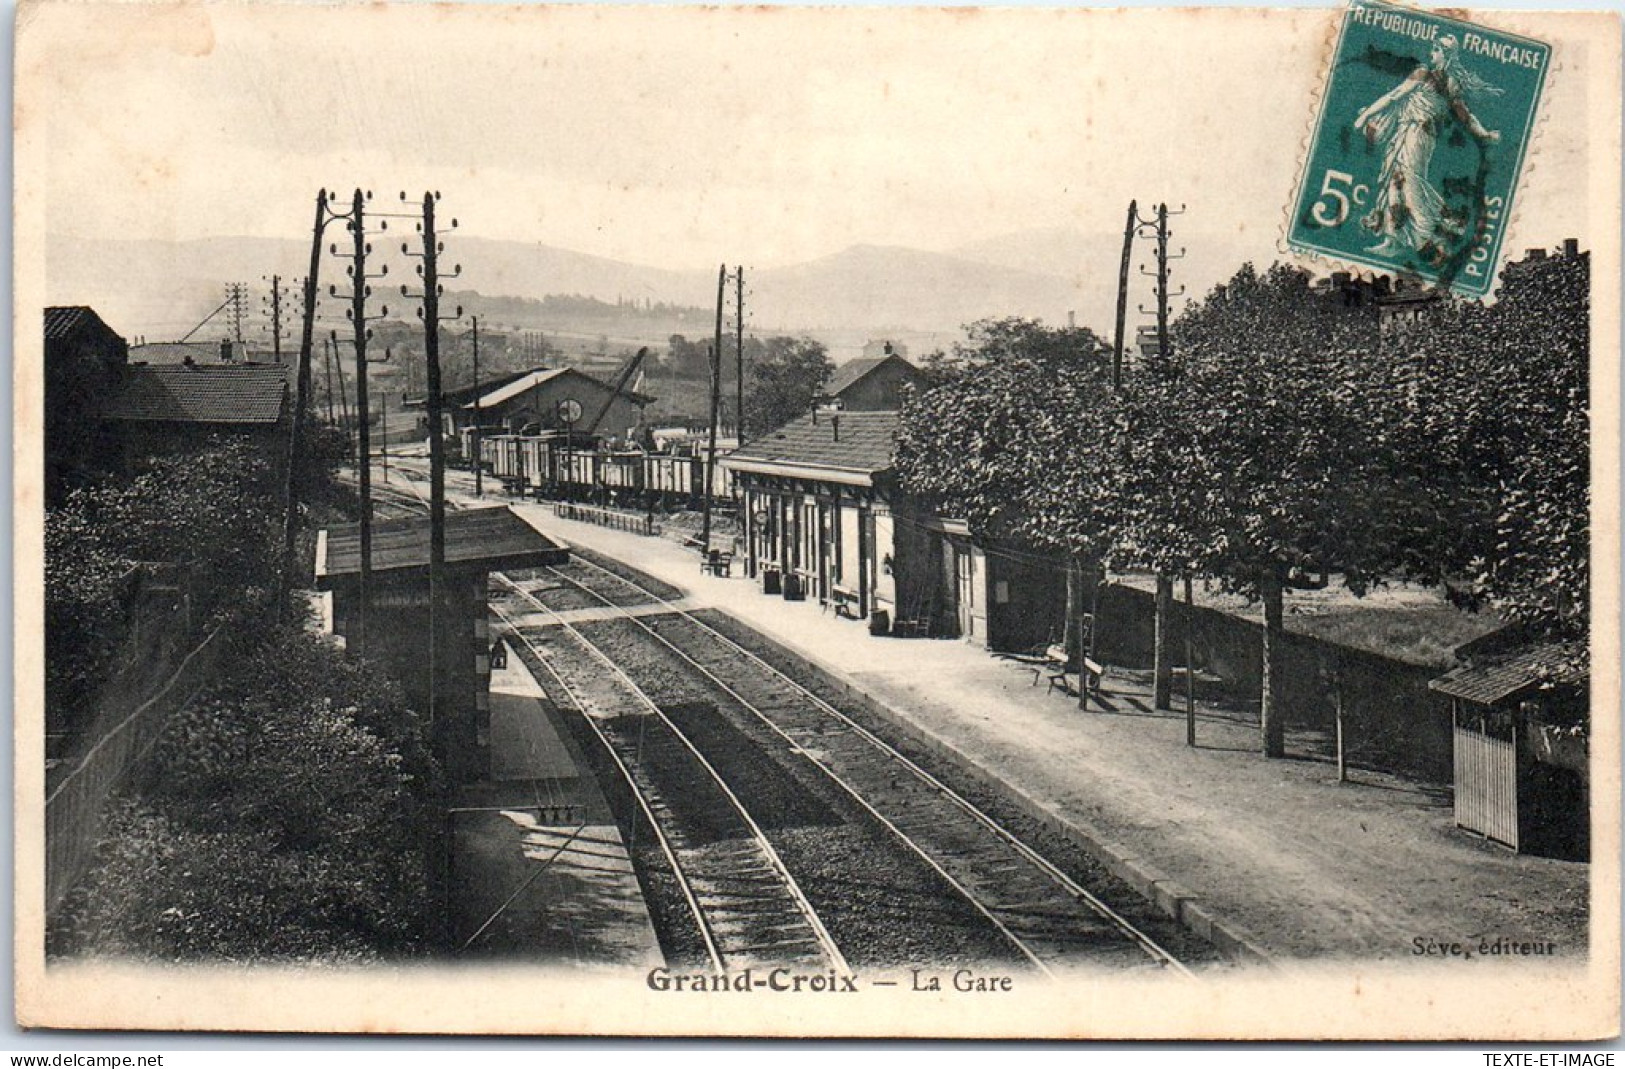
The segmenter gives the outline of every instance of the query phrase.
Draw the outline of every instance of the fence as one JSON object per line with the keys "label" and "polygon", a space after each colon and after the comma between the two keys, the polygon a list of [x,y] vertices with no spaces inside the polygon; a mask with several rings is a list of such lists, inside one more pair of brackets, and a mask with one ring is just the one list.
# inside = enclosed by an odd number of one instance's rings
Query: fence
{"label": "fence", "polygon": [[[1316,754],[1336,746],[1337,700],[1341,693],[1345,752],[1351,764],[1405,775],[1435,784],[1450,784],[1453,774],[1451,711],[1447,699],[1426,686],[1441,670],[1405,662],[1288,631],[1279,660],[1284,678],[1277,693],[1286,726],[1308,733]],[[1262,623],[1200,606],[1194,612],[1193,646],[1198,667],[1223,679],[1223,698],[1244,709],[1256,710],[1262,683]],[[1155,600],[1150,592],[1113,584],[1102,591],[1099,650],[1103,659],[1115,664],[1148,668],[1152,665]],[[1177,660],[1183,661],[1186,608],[1181,601],[1173,609],[1170,646]]]}
{"label": "fence", "polygon": [[554,514],[561,518],[570,519],[646,536],[658,536],[662,530],[652,516],[625,512],[593,506],[560,501],[553,503]]}
{"label": "fence", "polygon": [[119,676],[101,693],[93,728],[77,738],[73,751],[48,772],[45,814],[46,880],[46,914],[53,913],[92,857],[99,832],[102,810],[109,798],[152,747],[169,716],[190,702],[213,675],[226,644],[218,628],[184,656],[175,670],[153,688],[138,685],[137,677]]}

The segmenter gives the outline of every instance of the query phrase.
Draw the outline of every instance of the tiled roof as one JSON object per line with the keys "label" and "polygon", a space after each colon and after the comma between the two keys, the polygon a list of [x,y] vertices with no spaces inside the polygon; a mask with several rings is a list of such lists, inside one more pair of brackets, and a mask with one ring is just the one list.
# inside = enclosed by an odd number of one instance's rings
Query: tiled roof
{"label": "tiled roof", "polygon": [[129,357],[132,364],[173,365],[182,364],[188,359],[195,363],[222,364],[227,362],[221,357],[221,348],[219,342],[160,342],[130,346]]}
{"label": "tiled roof", "polygon": [[120,384],[103,404],[103,418],[122,421],[217,424],[274,424],[281,418],[286,390],[286,367],[273,365],[141,366],[127,368]]}
{"label": "tiled roof", "polygon": [[1500,704],[1536,686],[1571,687],[1582,685],[1588,677],[1583,644],[1556,642],[1521,648],[1505,655],[1487,658],[1477,663],[1459,667],[1429,682],[1430,689],[1458,698],[1484,705]]}
{"label": "tiled roof", "polygon": [[787,469],[818,469],[871,476],[891,469],[898,417],[894,412],[826,412],[802,417],[745,445],[722,459],[724,466],[737,470],[780,471]]}
{"label": "tiled roof", "polygon": [[48,341],[56,340],[70,336],[86,324],[96,324],[110,333],[114,333],[91,308],[84,306],[59,306],[46,308],[44,312],[44,338]]}
{"label": "tiled roof", "polygon": [[[446,515],[446,562],[451,566],[504,567],[533,567],[567,562],[569,551],[546,537],[506,506],[448,511]],[[376,572],[427,570],[430,554],[430,526],[427,516],[373,523],[372,533],[372,568]],[[326,586],[333,577],[358,574],[360,565],[360,537],[358,524],[322,530],[317,552],[316,572],[319,585]]]}

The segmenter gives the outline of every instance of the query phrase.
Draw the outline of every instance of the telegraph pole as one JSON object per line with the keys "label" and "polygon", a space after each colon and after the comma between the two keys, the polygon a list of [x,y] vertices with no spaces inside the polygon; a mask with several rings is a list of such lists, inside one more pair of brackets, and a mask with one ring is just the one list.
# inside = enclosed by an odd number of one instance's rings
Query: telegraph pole
{"label": "telegraph pole", "polygon": [[1125,340],[1124,338],[1127,300],[1127,290],[1133,242],[1140,223],[1137,210],[1137,201],[1131,200],[1128,210],[1120,267],[1118,295],[1116,309],[1112,379],[1114,389],[1121,389]]}
{"label": "telegraph pole", "polygon": [[[359,536],[360,558],[356,647],[365,650],[372,583],[371,537],[372,533],[369,424],[366,349],[372,332],[367,325],[366,300],[371,294],[369,279],[384,277],[388,273],[387,264],[377,275],[368,275],[365,264],[372,245],[366,241],[365,202],[371,195],[358,188],[354,192],[347,225],[352,234],[352,251],[347,257],[353,261],[346,270],[351,282],[349,318],[352,322],[356,375],[357,466],[360,498]],[[337,287],[330,287],[330,295],[339,296]],[[387,306],[380,309],[380,315],[387,315]],[[341,256],[335,245],[330,251]]]}
{"label": "telegraph pole", "polygon": [[290,428],[284,476],[284,536],[280,610],[287,613],[295,566],[296,536],[298,521],[298,488],[296,474],[299,467],[299,444],[310,388],[310,367],[317,300],[317,289],[323,229],[329,220],[327,191],[323,189],[317,193],[309,268],[304,284],[304,309],[299,366],[295,379],[293,417]]}
{"label": "telegraph pole", "polygon": [[472,432],[470,439],[473,457],[476,498],[483,496],[482,479],[481,440],[481,396],[479,369],[479,343],[478,316],[472,316],[473,344],[474,415]]}
{"label": "telegraph pole", "polygon": [[249,289],[245,283],[229,283],[226,287],[230,309],[230,317],[232,324],[232,336],[236,346],[234,354],[241,353],[244,345],[243,331],[244,307]]}
{"label": "telegraph pole", "polygon": [[744,269],[742,265],[737,265],[736,270],[736,436],[738,445],[743,445],[744,439],[745,407],[743,338],[744,334]]}
{"label": "telegraph pole", "polygon": [[[1165,570],[1158,570],[1155,591],[1153,701],[1154,709],[1171,709],[1172,675],[1169,646],[1173,597],[1173,576]],[[1154,220],[1141,225],[1153,227],[1156,246],[1156,294],[1157,354],[1155,366],[1161,373],[1169,370],[1172,353],[1168,329],[1169,305],[1168,260],[1181,258],[1185,253],[1170,254],[1168,250],[1168,218],[1170,214],[1179,214],[1183,209],[1171,213],[1165,203],[1159,203]],[[1142,268],[1142,274],[1153,275]]]}
{"label": "telegraph pole", "polygon": [[711,521],[711,490],[713,483],[721,389],[721,352],[723,332],[723,310],[727,278],[726,264],[719,266],[714,343],[709,347],[708,360],[710,375],[710,388],[708,448],[704,466],[704,486],[702,490],[702,553],[710,550]]}
{"label": "telegraph pole", "polygon": [[271,317],[271,330],[273,345],[273,355],[274,363],[282,364],[281,349],[281,280],[279,275],[274,274],[269,279],[271,286],[269,297],[269,302]]}

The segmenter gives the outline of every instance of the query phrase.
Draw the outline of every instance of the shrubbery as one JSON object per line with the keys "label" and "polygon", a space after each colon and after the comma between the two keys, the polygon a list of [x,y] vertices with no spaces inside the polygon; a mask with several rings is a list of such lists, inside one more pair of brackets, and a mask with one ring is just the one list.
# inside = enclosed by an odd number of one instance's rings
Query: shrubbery
{"label": "shrubbery", "polygon": [[414,953],[420,946],[425,898],[425,846],[431,839],[425,800],[433,772],[416,719],[404,704],[398,686],[314,636],[288,629],[254,642],[216,687],[167,723],[141,789],[112,815],[99,850],[96,876],[77,891],[56,934],[56,951],[168,960],[357,960]]}

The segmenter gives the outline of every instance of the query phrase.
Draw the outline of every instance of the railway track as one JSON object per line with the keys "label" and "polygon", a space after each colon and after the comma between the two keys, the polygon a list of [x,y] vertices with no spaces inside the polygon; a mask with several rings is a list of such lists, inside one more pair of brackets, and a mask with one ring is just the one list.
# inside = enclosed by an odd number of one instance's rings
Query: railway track
{"label": "railway track", "polygon": [[[690,685],[689,698],[705,698],[691,688],[703,687],[717,705],[727,707],[761,745],[779,745],[817,768],[899,844],[959,895],[1020,958],[1045,975],[1076,968],[1157,966],[1190,978],[1190,970],[1171,952],[977,806],[825,700],[719,630],[632,579],[577,556],[568,570],[547,569],[524,581],[501,580],[526,600],[542,607],[548,591],[562,588],[594,599],[606,620],[594,628],[636,632],[700,682]],[[685,690],[667,687],[666,703],[683,698]]]}
{"label": "railway track", "polygon": [[538,599],[528,599],[553,621],[548,628],[529,627],[498,605],[495,611],[508,623],[523,658],[539,678],[548,677],[580,711],[630,789],[632,795],[699,934],[706,964],[720,976],[758,965],[789,965],[848,974],[851,969],[766,835],[708,759],[648,694],[557,612]]}

